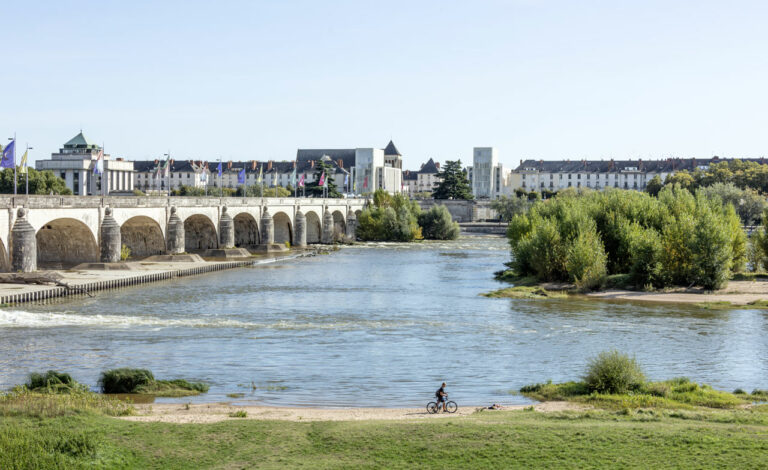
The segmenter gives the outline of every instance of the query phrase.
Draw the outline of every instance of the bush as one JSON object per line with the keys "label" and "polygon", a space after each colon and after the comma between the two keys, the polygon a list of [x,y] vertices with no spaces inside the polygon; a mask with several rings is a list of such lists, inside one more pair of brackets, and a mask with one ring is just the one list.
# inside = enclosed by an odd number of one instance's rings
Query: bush
{"label": "bush", "polygon": [[451,214],[444,205],[435,205],[430,210],[421,213],[418,217],[418,223],[421,228],[424,239],[451,240],[458,238],[460,231],[459,223],[453,221]]}
{"label": "bush", "polygon": [[122,244],[121,250],[121,254],[120,256],[123,261],[127,260],[130,256],[131,254],[131,250],[126,244]]}
{"label": "bush", "polygon": [[422,239],[422,231],[418,224],[418,217],[421,211],[417,202],[411,201],[401,194],[393,196],[383,190],[377,190],[373,196],[373,206],[365,208],[359,217],[355,236],[364,241],[388,241],[407,242]]}
{"label": "bush", "polygon": [[30,374],[28,382],[25,385],[30,391],[48,393],[69,393],[75,391],[80,391],[87,390],[87,387],[77,382],[68,374],[50,370],[43,374],[37,373]]}
{"label": "bush", "polygon": [[586,226],[581,228],[577,237],[569,248],[566,257],[565,266],[570,278],[580,290],[592,290],[601,287],[604,283],[606,276],[606,256],[602,244],[593,224],[585,224]]}
{"label": "bush", "polygon": [[616,350],[602,352],[589,361],[584,381],[591,392],[613,394],[622,394],[640,387],[646,379],[636,360]]}
{"label": "bush", "polygon": [[145,369],[120,368],[105,371],[100,375],[99,384],[103,393],[135,393],[138,388],[142,386],[147,386],[155,381],[152,371]]}

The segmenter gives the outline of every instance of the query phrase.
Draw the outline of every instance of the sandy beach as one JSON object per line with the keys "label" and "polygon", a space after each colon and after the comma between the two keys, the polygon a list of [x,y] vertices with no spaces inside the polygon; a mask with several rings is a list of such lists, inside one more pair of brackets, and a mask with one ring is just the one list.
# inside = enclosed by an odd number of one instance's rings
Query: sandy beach
{"label": "sandy beach", "polygon": [[[484,409],[480,407],[460,407],[456,413],[448,413],[428,414],[424,408],[356,408],[330,409],[303,407],[238,406],[227,403],[212,403],[208,404],[167,404],[135,405],[138,414],[121,418],[128,421],[179,423],[213,423],[228,420],[246,419],[259,420],[281,420],[298,422],[309,421],[350,421],[373,420],[425,420],[467,416]],[[547,402],[533,405],[534,409],[541,412],[552,412],[570,410],[582,410],[588,408],[583,405],[566,402]],[[513,406],[504,406],[502,410],[522,410],[532,405],[515,405]],[[247,418],[233,418],[228,415],[239,410],[247,412]],[[495,410],[486,410],[490,413],[495,413]]]}
{"label": "sandy beach", "polygon": [[768,280],[762,279],[751,281],[730,281],[725,289],[712,292],[706,292],[700,289],[687,289],[683,288],[660,292],[645,292],[613,289],[587,294],[588,297],[607,300],[623,300],[657,302],[678,303],[696,303],[729,302],[734,305],[745,305],[760,300],[768,300]]}

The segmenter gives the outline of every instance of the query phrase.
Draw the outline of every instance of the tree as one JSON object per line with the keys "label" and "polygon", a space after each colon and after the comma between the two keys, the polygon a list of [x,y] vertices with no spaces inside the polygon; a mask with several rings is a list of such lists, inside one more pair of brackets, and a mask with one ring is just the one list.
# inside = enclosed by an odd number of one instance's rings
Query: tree
{"label": "tree", "polygon": [[443,205],[435,205],[429,210],[421,213],[418,217],[418,223],[421,227],[424,239],[451,240],[458,238],[460,231],[460,227],[458,223],[453,220],[451,215],[447,208]]}
{"label": "tree", "polygon": [[668,175],[665,180],[665,185],[670,185],[679,184],[682,188],[692,190],[694,186],[695,181],[693,176],[689,172],[685,170],[681,170],[673,174]]}
{"label": "tree", "polygon": [[456,161],[447,161],[437,176],[440,180],[432,194],[435,199],[457,199],[469,200],[473,199],[472,191],[465,172],[461,166],[461,160]]}
{"label": "tree", "polygon": [[503,221],[509,222],[515,215],[525,213],[532,205],[527,196],[520,196],[510,197],[502,196],[501,198],[491,202],[491,209],[495,211],[499,216],[499,218]]}
{"label": "tree", "polygon": [[341,195],[338,190],[333,177],[334,171],[333,165],[329,161],[319,160],[315,166],[314,181],[306,184],[306,192],[308,197],[323,197],[323,187],[318,185],[323,172],[325,175],[325,184],[327,187],[325,194],[330,198],[341,198]]}
{"label": "tree", "polygon": [[418,222],[420,207],[417,202],[410,200],[401,194],[391,195],[381,188],[374,192],[372,206],[364,209],[359,217],[356,232],[357,237],[365,241],[389,241],[408,242],[422,238],[422,232]]}
{"label": "tree", "polygon": [[[29,194],[45,195],[53,193],[53,194],[68,195],[73,193],[67,186],[64,180],[58,177],[50,170],[38,171],[32,168],[28,168],[29,174]],[[8,194],[12,194],[14,189],[13,181],[14,169],[4,169],[0,174],[0,193]],[[20,195],[25,193],[25,175],[17,172],[17,191]]]}
{"label": "tree", "polygon": [[646,191],[652,196],[656,197],[663,187],[663,183],[659,175],[655,175],[646,185]]}

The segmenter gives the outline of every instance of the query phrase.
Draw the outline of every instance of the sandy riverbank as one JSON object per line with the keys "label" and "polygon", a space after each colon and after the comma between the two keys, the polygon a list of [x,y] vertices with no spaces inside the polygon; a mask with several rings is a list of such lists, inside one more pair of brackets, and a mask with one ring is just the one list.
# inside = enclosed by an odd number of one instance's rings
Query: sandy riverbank
{"label": "sandy riverbank", "polygon": [[[262,420],[281,420],[298,422],[309,421],[350,421],[373,420],[411,420],[438,419],[471,415],[482,407],[462,407],[454,414],[444,413],[428,414],[424,408],[354,408],[332,409],[294,407],[238,406],[227,403],[212,403],[208,404],[165,404],[135,405],[137,415],[120,418],[131,421],[179,423],[211,423],[229,420],[243,419]],[[566,402],[547,402],[533,405],[535,410],[542,412],[551,412],[569,410],[581,410],[588,408],[583,405]],[[231,418],[229,414],[241,410],[247,412],[247,418]],[[503,410],[521,410],[531,405],[504,406]],[[488,410],[491,414],[496,411]]]}
{"label": "sandy riverbank", "polygon": [[725,289],[712,292],[707,292],[700,289],[687,289],[683,288],[657,292],[645,292],[615,289],[586,294],[589,297],[607,300],[624,300],[674,303],[692,303],[696,304],[704,303],[728,302],[734,305],[747,305],[753,302],[763,300],[768,301],[768,278],[751,281],[730,281]]}

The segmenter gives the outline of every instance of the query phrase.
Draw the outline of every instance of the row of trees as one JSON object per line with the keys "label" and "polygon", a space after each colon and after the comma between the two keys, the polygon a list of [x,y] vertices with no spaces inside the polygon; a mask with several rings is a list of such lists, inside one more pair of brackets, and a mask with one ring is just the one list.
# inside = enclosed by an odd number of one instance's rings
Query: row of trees
{"label": "row of trees", "polygon": [[647,184],[647,191],[652,193],[660,191],[662,186],[678,184],[684,188],[692,191],[699,188],[713,185],[717,183],[732,184],[741,189],[752,189],[764,193],[768,193],[768,164],[763,164],[759,162],[736,160],[728,160],[709,165],[707,169],[697,169],[692,172],[684,170],[671,174],[662,182],[661,177],[654,177]]}
{"label": "row of trees", "polygon": [[424,239],[454,239],[458,237],[460,228],[457,223],[453,221],[449,212],[444,206],[440,205],[433,206],[429,211],[422,212],[418,203],[400,194],[394,196],[383,190],[377,190],[373,195],[373,203],[358,216],[356,233],[357,237],[364,241],[388,241],[407,242]]}
{"label": "row of trees", "polygon": [[569,281],[584,289],[593,289],[601,286],[609,274],[629,274],[631,281],[639,287],[700,286],[706,289],[718,289],[725,285],[733,272],[744,268],[747,257],[747,242],[739,218],[731,204],[724,204],[717,198],[710,198],[702,189],[693,194],[686,189],[676,186],[663,188],[656,198],[641,192],[611,189],[603,191],[561,191],[557,197],[536,204],[525,214],[512,216],[508,229],[513,258],[510,265],[518,275],[531,275],[542,281]]}
{"label": "row of trees", "polygon": [[[57,176],[51,170],[39,171],[32,168],[28,168],[29,173],[28,177],[29,189],[29,194],[44,195],[52,194],[63,195],[68,195],[72,194],[71,189],[67,188],[64,180]],[[8,168],[0,171],[0,193],[7,194],[13,194],[14,188],[14,173],[13,169]],[[25,193],[25,175],[17,172],[17,191],[20,195]]]}

